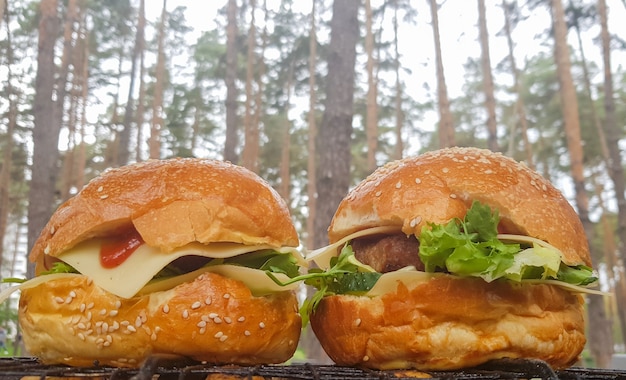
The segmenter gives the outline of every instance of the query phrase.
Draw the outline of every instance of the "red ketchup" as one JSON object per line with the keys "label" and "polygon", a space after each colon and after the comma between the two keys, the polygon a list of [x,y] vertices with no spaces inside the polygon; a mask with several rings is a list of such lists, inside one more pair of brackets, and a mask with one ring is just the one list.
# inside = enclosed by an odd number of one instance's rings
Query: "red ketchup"
{"label": "red ketchup", "polygon": [[143,240],[137,231],[132,232],[120,237],[109,240],[103,243],[100,249],[100,261],[103,268],[114,268],[122,264],[138,247],[144,243]]}

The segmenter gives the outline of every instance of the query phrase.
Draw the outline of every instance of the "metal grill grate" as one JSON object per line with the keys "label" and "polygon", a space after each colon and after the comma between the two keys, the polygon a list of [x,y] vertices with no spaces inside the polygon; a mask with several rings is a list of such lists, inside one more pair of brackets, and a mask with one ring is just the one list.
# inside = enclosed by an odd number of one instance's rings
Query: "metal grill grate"
{"label": "metal grill grate", "polygon": [[33,358],[1,358],[0,363],[0,380],[49,380],[69,377],[74,380],[169,380],[240,379],[309,379],[332,380],[357,379],[412,379],[426,375],[436,379],[465,379],[469,380],[486,379],[529,379],[533,378],[548,379],[595,379],[599,380],[612,379],[626,379],[626,371],[575,367],[560,371],[553,371],[545,362],[528,360],[500,360],[481,367],[456,371],[431,371],[426,373],[415,371],[377,371],[358,368],[323,365],[304,364],[255,366],[250,367],[228,366],[218,366],[206,364],[164,365],[157,360],[149,360],[139,369],[128,369],[98,366],[81,368],[55,365],[43,365]]}

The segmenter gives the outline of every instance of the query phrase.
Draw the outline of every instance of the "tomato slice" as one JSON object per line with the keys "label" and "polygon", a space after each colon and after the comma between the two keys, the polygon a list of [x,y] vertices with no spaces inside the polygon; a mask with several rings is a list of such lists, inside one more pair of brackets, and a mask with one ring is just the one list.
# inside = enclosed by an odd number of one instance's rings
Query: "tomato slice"
{"label": "tomato slice", "polygon": [[103,243],[100,249],[100,259],[101,265],[105,268],[114,268],[122,264],[138,247],[144,243],[143,239],[136,230],[120,237],[109,240]]}

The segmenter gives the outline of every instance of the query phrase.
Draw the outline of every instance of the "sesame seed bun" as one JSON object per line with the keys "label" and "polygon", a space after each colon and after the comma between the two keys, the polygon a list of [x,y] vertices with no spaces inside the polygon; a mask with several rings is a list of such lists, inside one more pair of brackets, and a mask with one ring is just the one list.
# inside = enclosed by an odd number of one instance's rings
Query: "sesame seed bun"
{"label": "sesame seed bun", "polygon": [[[478,365],[497,358],[533,358],[543,360],[556,368],[568,367],[576,361],[585,344],[582,296],[557,286],[544,284],[523,284],[500,280],[488,283],[479,278],[470,278],[441,273],[430,279],[413,284],[399,282],[396,288],[382,295],[370,296],[334,295],[323,298],[311,317],[312,328],[327,353],[336,363],[381,369],[414,368],[425,370],[456,369]],[[591,264],[586,236],[577,214],[562,194],[551,184],[526,166],[500,154],[476,148],[448,148],[393,162],[377,170],[352,190],[340,204],[329,228],[329,241],[335,242],[355,232],[378,226],[397,226],[398,232],[419,237],[422,227],[429,223],[444,224],[455,218],[464,218],[473,201],[478,201],[498,210],[501,218],[499,229],[506,233],[530,236],[547,242],[562,251],[562,259],[567,265]]]}
{"label": "sesame seed bun", "polygon": [[187,159],[152,160],[108,170],[85,186],[78,194],[59,207],[41,233],[30,254],[30,259],[39,263],[44,254],[54,257],[81,242],[91,238],[115,235],[128,228],[135,228],[147,244],[167,252],[192,242],[208,243],[217,242],[231,242],[247,244],[266,244],[276,246],[298,246],[299,240],[285,203],[275,191],[261,178],[245,168],[222,161],[186,158]]}
{"label": "sesame seed bun", "polygon": [[[295,351],[300,334],[301,324],[295,292],[289,291],[252,292],[243,282],[213,273],[205,273],[170,289],[147,294],[140,292],[127,299],[97,286],[94,273],[105,270],[97,265],[86,269],[93,272],[49,280],[35,286],[22,289],[19,312],[25,346],[30,354],[39,357],[43,362],[73,365],[90,365],[96,360],[99,364],[136,367],[150,355],[180,356],[214,363],[255,364],[281,363],[289,359]],[[136,231],[160,258],[191,243],[207,244],[225,242],[241,244],[246,252],[269,248],[298,247],[299,241],[286,204],[270,186],[258,176],[245,168],[221,161],[189,159],[152,160],[109,170],[93,180],[76,195],[59,207],[43,230],[30,255],[38,275],[47,270],[77,244],[95,239],[102,241]]]}
{"label": "sesame seed bun", "polygon": [[248,364],[279,363],[289,360],[296,348],[301,328],[296,297],[290,292],[277,293],[263,297],[254,297],[243,283],[207,272],[196,279],[170,290],[127,299],[122,299],[95,286],[87,276],[76,276],[71,279],[53,280],[30,289],[23,290],[20,298],[19,311],[24,343],[29,353],[34,354],[44,363],[58,363],[74,366],[92,366],[96,360],[101,365],[125,367],[139,367],[148,356],[181,357],[221,364],[229,363]]}

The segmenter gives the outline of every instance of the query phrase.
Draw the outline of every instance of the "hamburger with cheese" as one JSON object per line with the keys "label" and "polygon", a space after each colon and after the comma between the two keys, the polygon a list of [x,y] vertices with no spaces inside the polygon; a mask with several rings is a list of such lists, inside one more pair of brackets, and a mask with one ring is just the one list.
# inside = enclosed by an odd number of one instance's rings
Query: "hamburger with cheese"
{"label": "hamburger with cheese", "polygon": [[296,349],[302,325],[294,286],[280,287],[267,274],[285,281],[298,275],[303,258],[297,249],[299,241],[285,202],[266,182],[247,169],[222,161],[190,159],[152,160],[106,171],[57,209],[41,233],[29,256],[35,264],[36,277],[10,290],[20,289],[19,320],[26,349],[45,363],[59,363],[75,366],[103,365],[138,367],[149,357],[184,358],[218,364],[229,363],[247,365],[281,363],[289,359]]}
{"label": "hamburger with cheese", "polygon": [[348,193],[338,207],[328,230],[330,245],[309,253],[306,257],[318,265],[300,278],[318,290],[305,306],[313,329],[326,353],[336,364],[381,369],[449,370],[477,366],[492,360],[507,358],[529,358],[543,360],[555,368],[567,367],[577,361],[585,343],[582,294],[597,280],[593,275],[588,245],[580,219],[563,195],[550,183],[524,165],[497,153],[475,148],[448,148],[393,162],[378,169]]}

